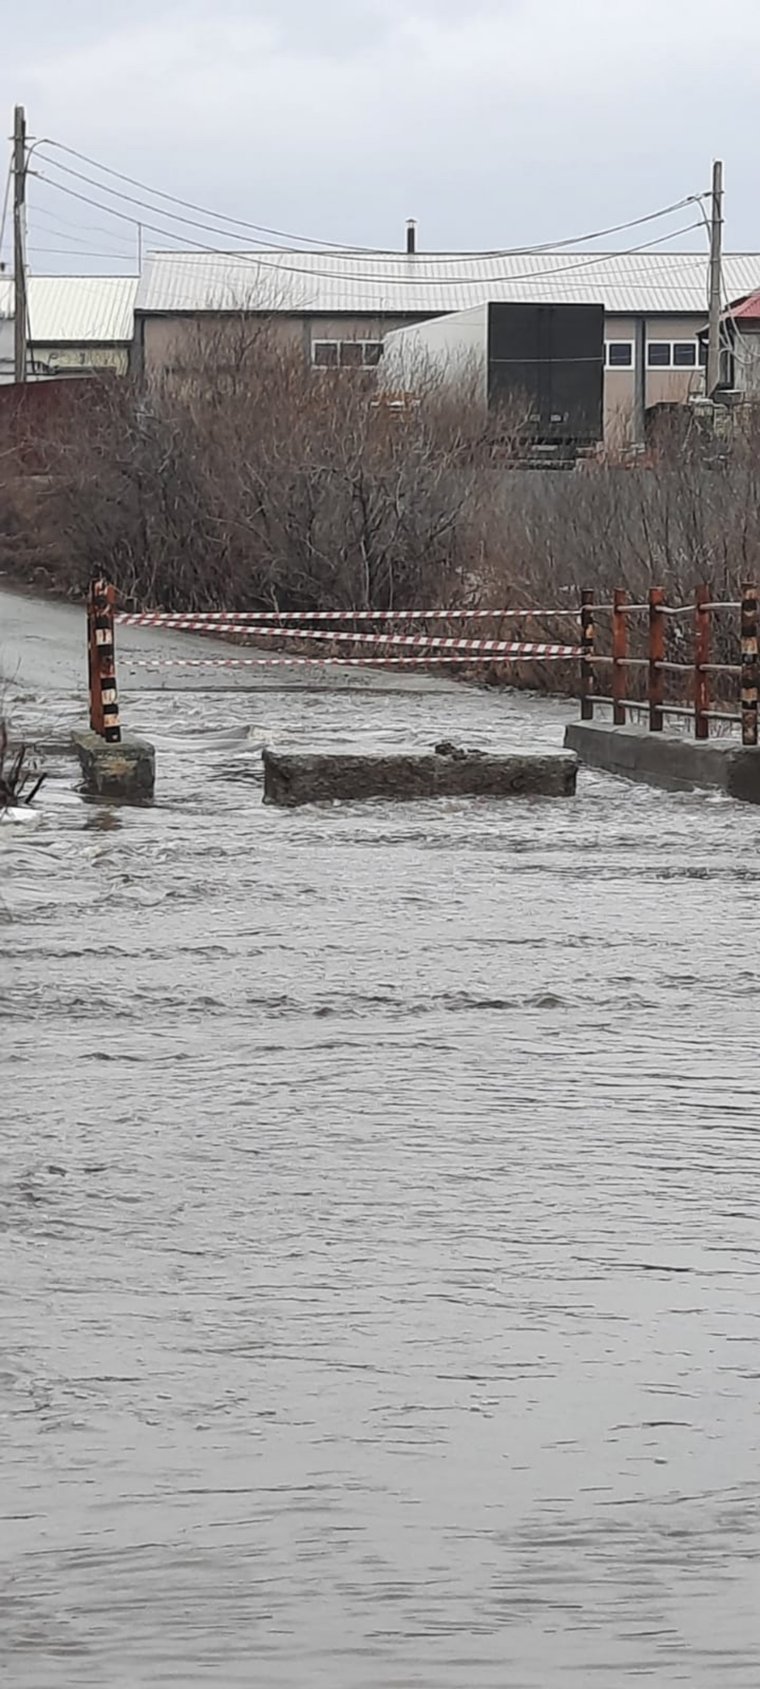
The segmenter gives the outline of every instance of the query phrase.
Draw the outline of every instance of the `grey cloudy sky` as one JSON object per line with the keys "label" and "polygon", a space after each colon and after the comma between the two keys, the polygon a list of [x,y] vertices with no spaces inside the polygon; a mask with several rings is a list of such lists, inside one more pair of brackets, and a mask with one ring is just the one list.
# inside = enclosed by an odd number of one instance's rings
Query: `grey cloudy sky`
{"label": "grey cloudy sky", "polygon": [[[31,134],[51,136],[165,190],[259,223],[323,239],[386,246],[401,244],[405,217],[416,215],[425,248],[500,247],[556,240],[639,215],[707,187],[713,154],[726,159],[728,245],[760,249],[756,122],[760,76],[760,7],[755,0],[734,0],[725,13],[701,0],[441,0],[194,0],[131,0],[128,7],[105,0],[29,0],[24,8],[5,9],[0,95],[9,120],[14,101],[26,103]],[[89,253],[132,254],[135,231],[45,183],[31,182],[31,260],[38,271],[73,267],[59,253],[79,252],[83,269],[109,267]],[[88,185],[57,174],[67,188],[102,198]],[[145,218],[172,228],[167,216],[145,212]],[[169,244],[148,230],[145,245]],[[198,230],[198,241],[224,245]],[[679,244],[698,244],[693,232]]]}

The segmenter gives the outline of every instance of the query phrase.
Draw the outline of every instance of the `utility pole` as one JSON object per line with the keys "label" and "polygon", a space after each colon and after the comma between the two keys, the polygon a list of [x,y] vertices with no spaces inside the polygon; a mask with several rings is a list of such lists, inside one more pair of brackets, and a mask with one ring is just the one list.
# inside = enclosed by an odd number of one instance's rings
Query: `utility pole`
{"label": "utility pole", "polygon": [[720,382],[721,370],[720,326],[722,293],[721,284],[721,270],[723,215],[723,164],[717,159],[713,165],[710,229],[709,294],[708,342],[706,376],[706,392],[708,398],[712,397]]}
{"label": "utility pole", "polygon": [[27,160],[26,155],[26,124],[25,109],[17,105],[14,109],[14,139],[13,162],[14,192],[14,378],[17,384],[26,382],[27,344],[27,301],[25,263],[25,205]]}

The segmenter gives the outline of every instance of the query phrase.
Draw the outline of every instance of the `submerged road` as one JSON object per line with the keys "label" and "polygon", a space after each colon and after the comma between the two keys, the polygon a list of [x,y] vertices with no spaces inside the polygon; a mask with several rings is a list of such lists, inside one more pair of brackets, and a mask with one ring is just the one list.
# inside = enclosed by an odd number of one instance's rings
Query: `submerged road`
{"label": "submerged road", "polygon": [[[149,628],[117,626],[116,633],[118,685],[120,693],[155,691],[199,691],[334,690],[349,684],[352,690],[415,693],[450,690],[453,684],[443,673],[439,676],[337,665],[270,664],[262,650],[259,663],[241,668],[181,668],[177,659],[253,657],[258,653],[205,637]],[[87,684],[86,616],[84,609],[51,600],[38,600],[0,588],[0,683],[67,694],[78,693],[86,700]],[[140,667],[140,663],[159,664],[164,661],[167,667]]]}
{"label": "submerged road", "polygon": [[[259,745],[426,746],[445,735],[485,747],[558,746],[568,706],[464,690],[281,692],[129,693],[125,721],[158,742],[158,802],[136,809],[81,801],[70,760],[50,753],[38,827],[0,827],[0,1414],[0,1660],[14,1689],[559,1689],[651,1684],[657,1689],[756,1689],[760,1674],[760,1132],[757,1101],[758,812],[712,795],[672,795],[583,773],[576,800],[451,801],[276,810],[261,806]],[[80,614],[25,602],[5,704],[18,731],[33,737],[81,718]]]}

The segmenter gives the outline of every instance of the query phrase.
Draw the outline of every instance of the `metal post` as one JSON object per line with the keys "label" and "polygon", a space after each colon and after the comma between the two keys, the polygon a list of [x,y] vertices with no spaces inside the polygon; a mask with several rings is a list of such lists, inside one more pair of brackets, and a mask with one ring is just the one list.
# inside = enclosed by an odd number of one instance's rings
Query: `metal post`
{"label": "metal post", "polygon": [[619,726],[626,726],[626,707],[623,701],[626,687],[627,627],[625,608],[628,601],[626,592],[620,589],[615,589],[613,599],[612,642],[612,654],[613,660],[612,673],[613,723]]}
{"label": "metal post", "polygon": [[647,325],[645,317],[640,317],[635,322],[634,365],[634,442],[643,448],[646,444],[647,374],[646,360],[647,354]]}
{"label": "metal post", "polygon": [[14,379],[16,383],[25,383],[27,375],[27,306],[25,234],[25,205],[27,164],[25,111],[21,105],[14,108],[13,166],[14,252]]}
{"label": "metal post", "polygon": [[665,659],[665,619],[661,608],[664,601],[664,593],[662,588],[651,588],[649,592],[649,658],[648,681],[649,729],[653,732],[661,732],[663,727],[664,672],[661,666]]}
{"label": "metal post", "polygon": [[720,383],[721,367],[720,326],[722,301],[721,258],[723,219],[723,167],[721,161],[715,161],[713,167],[710,226],[710,259],[709,263],[708,334],[706,380],[706,396],[711,399]]}
{"label": "metal post", "polygon": [[88,616],[89,626],[90,728],[108,742],[117,743],[121,741],[115,665],[114,617],[113,612],[116,595],[115,589],[101,578],[91,584]]}
{"label": "metal post", "polygon": [[705,584],[698,587],[695,592],[694,663],[694,731],[696,740],[707,740],[709,736],[710,682],[705,666],[710,660],[711,629],[710,612],[706,606],[712,601],[711,587]]}
{"label": "metal post", "polygon": [[595,631],[593,606],[594,592],[585,588],[581,594],[581,645],[580,678],[581,702],[581,720],[592,720],[594,712],[593,692],[594,688],[594,671],[593,660],[595,641]]}
{"label": "metal post", "polygon": [[100,670],[96,640],[96,590],[98,583],[94,582],[90,584],[87,607],[89,714],[91,732],[103,736],[103,718],[100,681]]}
{"label": "metal post", "polygon": [[742,587],[741,626],[741,694],[742,744],[755,747],[758,743],[758,606],[757,587],[752,583],[744,583]]}

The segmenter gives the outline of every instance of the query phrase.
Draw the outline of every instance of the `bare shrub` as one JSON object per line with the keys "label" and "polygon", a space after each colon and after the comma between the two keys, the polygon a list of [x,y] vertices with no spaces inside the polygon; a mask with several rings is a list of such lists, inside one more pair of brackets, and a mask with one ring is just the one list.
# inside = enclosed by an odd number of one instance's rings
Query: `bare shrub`
{"label": "bare shrub", "polygon": [[47,493],[47,523],[66,539],[68,583],[83,589],[93,570],[108,573],[129,601],[173,608],[393,608],[426,601],[459,603],[478,590],[476,565],[483,548],[485,505],[496,485],[495,452],[505,436],[505,420],[489,419],[470,393],[431,384],[420,402],[399,406],[385,402],[369,373],[310,369],[298,351],[259,326],[253,348],[244,340],[232,356],[229,330],[222,351],[207,342],[198,368],[186,361],[180,373],[145,387],[128,382],[110,387],[90,426],[59,442],[56,470]]}
{"label": "bare shrub", "polygon": [[[525,624],[526,636],[576,639],[575,608],[584,585],[608,600],[617,585],[642,602],[651,584],[664,587],[670,602],[683,602],[705,580],[720,598],[738,598],[741,580],[760,576],[760,410],[748,407],[724,441],[704,432],[692,407],[661,417],[645,457],[629,461],[613,457],[580,463],[572,472],[524,469],[520,449],[525,433],[524,406],[490,416],[467,370],[455,388],[428,373],[413,402],[378,387],[370,370],[312,370],[290,325],[238,315],[201,334],[188,332],[174,370],[158,382],[104,382],[89,407],[45,441],[46,474],[36,489],[36,517],[23,520],[54,584],[81,593],[94,573],[110,575],[128,604],[180,609],[401,609],[424,604],[567,610],[565,623],[537,615]],[[737,619],[716,619],[715,660],[735,662]],[[574,669],[524,670],[525,679],[568,688],[575,684]],[[670,655],[685,655],[691,632],[672,623]],[[18,521],[7,543],[24,548]]]}
{"label": "bare shrub", "polygon": [[31,804],[46,776],[31,766],[26,746],[22,745],[14,753],[10,752],[6,723],[0,718],[0,813],[11,806]]}

